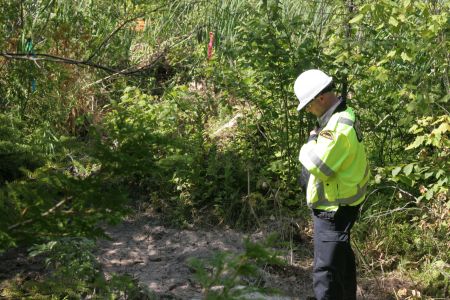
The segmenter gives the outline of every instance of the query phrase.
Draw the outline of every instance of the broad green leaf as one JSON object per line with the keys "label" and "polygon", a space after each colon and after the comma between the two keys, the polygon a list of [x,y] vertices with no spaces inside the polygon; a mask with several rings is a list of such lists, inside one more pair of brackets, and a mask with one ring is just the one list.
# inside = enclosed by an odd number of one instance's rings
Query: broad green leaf
{"label": "broad green leaf", "polygon": [[386,59],[384,59],[380,61],[377,63],[377,66],[380,66],[388,62],[388,60]]}
{"label": "broad green leaf", "polygon": [[440,169],[436,172],[435,177],[437,179],[441,178],[439,177],[441,176],[445,173],[444,170]]}
{"label": "broad green leaf", "polygon": [[407,131],[409,132],[417,135],[419,133],[423,132],[423,128],[420,127],[416,124],[415,124]]}
{"label": "broad green leaf", "polygon": [[397,27],[399,23],[395,18],[391,16],[389,19],[389,24],[394,25],[392,26]]}
{"label": "broad green leaf", "polygon": [[393,169],[392,172],[392,176],[395,176],[393,177],[397,176],[402,169],[402,167],[397,167]]}
{"label": "broad green leaf", "polygon": [[448,182],[448,178],[450,177],[444,177],[440,179],[439,180],[436,185],[439,186],[443,186]]}
{"label": "broad green leaf", "polygon": [[373,8],[373,4],[371,4],[367,3],[367,4],[362,5],[360,9],[359,10],[360,14],[363,14],[373,9],[372,6]]}
{"label": "broad green leaf", "polygon": [[399,175],[399,178],[400,182],[401,182],[407,185],[408,186],[413,186],[415,182],[415,181],[408,177],[404,175]]}
{"label": "broad green leaf", "polygon": [[435,134],[433,133],[428,136],[425,144],[428,145],[432,145],[439,148],[441,139],[441,134]]}
{"label": "broad green leaf", "polygon": [[411,62],[412,60],[412,59],[407,53],[403,52],[401,54],[401,59],[402,57],[403,61],[407,61]]}
{"label": "broad green leaf", "polygon": [[406,107],[407,111],[410,112],[415,111],[417,107],[417,103],[413,101],[414,102],[410,102]]}
{"label": "broad green leaf", "polygon": [[388,81],[389,78],[388,74],[384,72],[380,72],[376,77],[376,79],[382,82],[384,82]]}
{"label": "broad green leaf", "polygon": [[396,50],[394,50],[390,51],[387,55],[387,57],[391,58],[395,56],[396,54]]}
{"label": "broad green leaf", "polygon": [[349,24],[352,24],[357,23],[363,19],[364,15],[363,14],[359,14],[357,15],[349,21]]}
{"label": "broad green leaf", "polygon": [[414,165],[415,164],[411,163],[407,165],[403,168],[403,171],[406,176],[410,175],[413,169]]}
{"label": "broad green leaf", "polygon": [[413,149],[418,147],[423,144],[425,140],[425,136],[417,136],[414,142],[407,146],[406,149],[407,150]]}
{"label": "broad green leaf", "polygon": [[427,179],[431,177],[434,173],[435,172],[428,172],[424,174],[424,179]]}
{"label": "broad green leaf", "polygon": [[448,123],[442,123],[439,127],[433,130],[432,133],[439,134],[444,133],[448,131],[450,131],[450,124]]}

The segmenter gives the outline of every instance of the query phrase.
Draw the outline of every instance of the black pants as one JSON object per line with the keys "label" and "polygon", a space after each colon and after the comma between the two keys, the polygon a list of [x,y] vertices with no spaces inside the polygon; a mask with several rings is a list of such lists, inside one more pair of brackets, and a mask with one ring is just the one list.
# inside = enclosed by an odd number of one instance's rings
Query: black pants
{"label": "black pants", "polygon": [[358,216],[359,207],[342,206],[335,212],[330,212],[313,209],[314,233],[314,255],[313,278],[313,286],[315,295],[318,300],[356,300],[356,271],[355,256],[350,243],[350,231]]}

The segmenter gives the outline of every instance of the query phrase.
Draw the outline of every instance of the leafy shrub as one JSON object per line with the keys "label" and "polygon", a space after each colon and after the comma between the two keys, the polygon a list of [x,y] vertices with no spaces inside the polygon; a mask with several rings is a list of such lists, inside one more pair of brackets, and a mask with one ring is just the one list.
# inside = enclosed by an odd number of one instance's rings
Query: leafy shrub
{"label": "leafy shrub", "polygon": [[[102,163],[102,170],[130,187],[131,192],[145,201],[150,201],[156,211],[162,211],[168,220],[179,225],[196,221],[211,223],[227,222],[247,227],[255,224],[254,217],[265,210],[265,199],[258,189],[259,166],[261,159],[257,153],[254,141],[249,137],[255,133],[246,132],[247,127],[239,126],[236,134],[225,146],[220,139],[212,139],[209,126],[215,117],[213,110],[219,115],[223,112],[212,104],[211,94],[199,91],[190,91],[184,86],[177,86],[168,91],[161,102],[137,88],[130,87],[125,90],[120,102],[111,104],[109,113],[105,117],[99,158]],[[223,109],[228,111],[228,106],[224,105]],[[213,114],[207,117],[206,112]],[[203,216],[208,215],[208,220]]]}
{"label": "leafy shrub", "polygon": [[177,138],[176,107],[168,103],[158,103],[149,95],[143,93],[137,88],[130,87],[125,90],[120,102],[111,104],[109,113],[105,116],[101,143],[102,147],[99,157],[105,170],[125,182],[137,187],[142,186],[144,192],[149,193],[154,190],[171,191],[167,184],[171,177],[171,173],[177,164],[183,164],[185,158],[179,153],[184,144]]}
{"label": "leafy shrub", "polygon": [[6,229],[6,235],[18,242],[30,242],[50,236],[56,236],[68,234],[92,236],[98,235],[102,232],[97,226],[98,221],[117,221],[124,212],[125,195],[116,188],[105,185],[100,178],[90,178],[81,180],[47,169],[41,169],[29,174],[31,180],[24,180],[8,184],[1,189],[1,210],[5,217],[0,222],[2,228]]}
{"label": "leafy shrub", "polygon": [[24,131],[26,129],[24,123],[20,119],[15,118],[13,114],[2,114],[0,116],[0,122],[2,125],[0,128],[0,185],[3,185],[5,182],[14,180],[24,176],[23,170],[32,170],[43,165],[44,161],[42,156],[36,148],[29,140]]}
{"label": "leafy shrub", "polygon": [[437,298],[447,298],[450,294],[450,265],[447,259],[447,262],[439,259],[432,259],[422,264],[421,268],[416,271],[412,271],[412,276],[425,287],[424,292],[430,295],[433,295]]}
{"label": "leafy shrub", "polygon": [[[448,237],[448,227],[450,223],[448,185],[450,178],[449,142],[448,135],[450,128],[450,118],[446,115],[437,117],[426,117],[418,119],[410,128],[411,142],[406,148],[403,164],[379,168],[374,183],[378,185],[372,193],[378,193],[370,196],[360,225],[356,226],[355,231],[358,241],[369,256],[376,262],[373,266],[389,270],[401,265],[404,270],[411,273],[423,287],[424,291],[437,297],[447,296],[449,292],[449,269],[448,264],[442,263],[450,260]],[[394,192],[388,195],[387,189]]]}
{"label": "leafy shrub", "polygon": [[2,297],[21,298],[26,297],[32,299],[77,299],[81,298],[98,299],[155,299],[151,292],[142,287],[132,278],[128,275],[122,275],[112,274],[111,278],[107,280],[102,272],[93,252],[95,248],[95,242],[91,239],[67,237],[30,247],[30,257],[40,256],[45,258],[45,264],[48,272],[41,278],[34,279],[25,281],[22,285],[13,281],[9,282],[2,292]]}
{"label": "leafy shrub", "polygon": [[255,282],[258,277],[258,267],[265,264],[278,265],[283,265],[282,261],[276,257],[276,254],[261,244],[251,242],[247,240],[245,243],[245,253],[234,255],[224,252],[219,252],[210,260],[206,262],[196,259],[191,259],[189,263],[196,273],[195,276],[203,288],[204,299],[233,299],[255,290],[263,290],[263,288],[248,283],[253,280]]}
{"label": "leafy shrub", "polygon": [[[98,222],[114,222],[119,220],[125,211],[124,205],[127,199],[126,191],[119,186],[106,183],[105,179],[108,174],[100,172],[98,164],[91,158],[76,159],[76,148],[72,148],[67,154],[59,150],[53,161],[49,159],[44,165],[34,170],[20,169],[22,176],[0,187],[0,211],[4,217],[0,221],[0,233],[1,245],[0,250],[19,244],[28,244],[44,240],[50,236],[55,238],[67,235],[78,236],[97,236],[102,234],[102,230],[98,226]],[[58,142],[58,147],[63,147],[62,142]]]}

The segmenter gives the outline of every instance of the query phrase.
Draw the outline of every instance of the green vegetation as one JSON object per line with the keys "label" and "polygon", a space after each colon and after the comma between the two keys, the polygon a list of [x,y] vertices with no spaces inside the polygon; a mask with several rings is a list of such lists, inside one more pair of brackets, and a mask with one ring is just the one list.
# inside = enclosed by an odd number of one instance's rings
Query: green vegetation
{"label": "green vegetation", "polygon": [[34,280],[24,280],[19,277],[14,280],[9,281],[2,291],[2,296],[11,299],[62,299],[77,299],[81,298],[100,299],[157,299],[152,293],[137,283],[134,279],[127,275],[118,275],[114,274],[110,279],[106,279],[97,262],[93,253],[95,246],[94,241],[86,238],[62,238],[48,243],[34,246],[31,248],[30,257],[45,256],[45,263],[48,273],[42,278]]}
{"label": "green vegetation", "polygon": [[245,297],[245,294],[256,291],[263,291],[263,289],[258,287],[258,266],[270,264],[271,265],[283,265],[283,261],[276,257],[276,253],[269,251],[264,245],[251,242],[247,240],[245,243],[245,250],[242,254],[234,255],[224,252],[219,252],[211,259],[207,262],[196,259],[190,260],[190,266],[195,270],[197,279],[204,291],[204,299],[235,299]]}
{"label": "green vegetation", "polygon": [[[225,224],[248,229],[259,225],[266,217],[286,215],[302,218],[308,215],[304,197],[298,187],[298,151],[315,121],[305,113],[297,114],[293,83],[299,72],[311,68],[323,69],[335,77],[340,92],[359,113],[372,168],[373,181],[354,237],[362,253],[361,268],[379,272],[398,270],[416,282],[423,294],[443,298],[450,296],[450,242],[448,236],[450,203],[448,185],[450,178],[449,57],[450,3],[442,0],[352,1],[247,0],[205,1],[172,0],[144,1],[101,1],[7,0],[0,7],[0,214],[0,252],[16,246],[41,245],[41,253],[55,253],[49,286],[64,277],[86,282],[96,277],[95,263],[89,255],[72,263],[85,265],[78,274],[68,263],[58,270],[57,261],[74,258],[71,247],[59,247],[64,239],[88,247],[92,239],[103,235],[102,224],[119,222],[135,203],[147,202],[169,222],[179,226],[194,224]],[[54,297],[65,297],[93,286],[67,286]],[[110,289],[126,290],[133,280],[121,278]],[[208,59],[209,31],[214,35],[212,58]]]}

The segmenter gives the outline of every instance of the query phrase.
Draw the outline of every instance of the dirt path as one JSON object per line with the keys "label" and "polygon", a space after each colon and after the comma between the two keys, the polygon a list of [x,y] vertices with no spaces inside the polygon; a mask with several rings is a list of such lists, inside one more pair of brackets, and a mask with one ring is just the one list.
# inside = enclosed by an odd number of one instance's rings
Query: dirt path
{"label": "dirt path", "polygon": [[[194,278],[194,273],[188,266],[188,258],[193,257],[200,259],[206,259],[212,256],[216,251],[227,251],[235,253],[244,252],[243,241],[247,237],[254,241],[263,241],[269,233],[286,231],[286,225],[272,224],[267,232],[261,231],[248,235],[231,230],[213,228],[209,230],[202,229],[182,230],[165,226],[156,216],[143,214],[133,219],[127,220],[115,227],[109,227],[106,231],[112,240],[99,241],[98,258],[107,276],[112,273],[127,274],[138,280],[140,284],[147,287],[162,299],[202,299],[202,289]],[[280,291],[280,295],[273,296],[259,294],[252,298],[279,300],[295,299],[304,300],[313,295],[311,274],[312,258],[312,249],[310,233],[292,237],[296,245],[293,252],[285,250],[284,257],[288,263],[285,267],[271,267],[260,270],[263,286],[267,288],[273,288]],[[381,300],[396,299],[392,292],[406,288],[411,290],[415,287],[408,279],[399,277],[395,274],[387,274],[378,280],[372,272],[365,277],[360,274],[358,280],[358,300]]]}
{"label": "dirt path", "polygon": [[[187,264],[188,258],[193,257],[200,259],[210,258],[216,251],[226,251],[238,253],[244,252],[243,241],[247,237],[255,241],[262,241],[268,235],[262,231],[250,235],[246,235],[229,229],[191,230],[182,230],[165,226],[157,217],[150,215],[141,215],[135,218],[127,220],[114,227],[109,227],[105,230],[112,240],[103,240],[98,242],[97,256],[107,277],[113,273],[130,275],[157,295],[159,299],[202,299],[202,289],[194,279],[194,274]],[[295,246],[292,252],[285,250],[284,257],[289,263],[282,267],[270,267],[260,270],[261,282],[264,287],[277,289],[281,292],[279,296],[258,295],[252,299],[282,300],[295,299],[304,300],[313,295],[311,278],[312,250],[310,232],[303,232],[303,236],[292,236]],[[412,291],[419,289],[413,281],[399,272],[384,273],[377,279],[374,273],[359,274],[358,283],[358,300],[379,300],[412,299]],[[2,290],[2,284],[19,276],[22,282],[39,279],[46,272],[42,257],[29,258],[27,247],[11,249],[0,256],[0,294]],[[286,233],[286,224],[290,222],[285,220],[269,225],[267,232]],[[307,223],[303,229],[308,229]]]}
{"label": "dirt path", "polygon": [[[183,230],[170,228],[162,225],[156,217],[148,216],[142,216],[134,220],[129,220],[115,227],[107,229],[107,234],[113,239],[109,241],[102,241],[99,245],[99,253],[98,257],[106,274],[113,272],[120,274],[127,273],[137,279],[140,283],[164,298],[187,299],[201,299],[201,287],[195,282],[193,271],[187,266],[187,259],[193,257],[204,259],[212,256],[215,251],[227,251],[238,253],[244,250],[242,242],[245,237],[244,234],[231,230]],[[277,269],[273,268],[262,270],[264,286],[279,289],[284,296],[265,296],[264,299],[296,299],[303,300],[312,295],[310,261],[306,261],[304,268],[298,264]],[[264,234],[260,233],[251,234],[250,239],[257,240],[264,238]]]}

